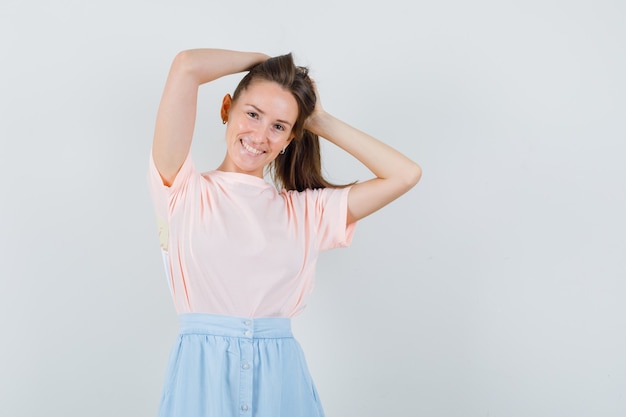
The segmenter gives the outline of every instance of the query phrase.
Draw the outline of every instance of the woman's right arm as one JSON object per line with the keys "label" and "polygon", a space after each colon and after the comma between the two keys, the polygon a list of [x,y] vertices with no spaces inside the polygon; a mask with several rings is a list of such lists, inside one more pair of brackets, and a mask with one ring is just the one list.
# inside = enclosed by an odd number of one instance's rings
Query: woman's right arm
{"label": "woman's right arm", "polygon": [[174,59],[166,83],[158,111],[152,149],[152,153],[155,164],[165,184],[171,185],[186,158],[190,148],[195,125],[198,89],[200,85],[211,81],[226,75],[245,71],[269,58],[266,54],[215,49],[194,49],[180,52]]}

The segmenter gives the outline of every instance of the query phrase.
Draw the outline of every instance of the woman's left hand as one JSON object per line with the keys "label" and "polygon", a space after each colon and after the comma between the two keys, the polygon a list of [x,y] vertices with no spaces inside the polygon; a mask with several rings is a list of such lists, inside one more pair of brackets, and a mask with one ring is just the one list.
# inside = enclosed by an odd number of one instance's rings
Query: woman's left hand
{"label": "woman's left hand", "polygon": [[313,133],[321,136],[320,131],[320,124],[326,114],[326,112],[323,107],[321,101],[318,88],[314,80],[312,78],[311,80],[316,97],[316,102],[315,107],[312,113],[306,120],[304,126],[305,129]]}

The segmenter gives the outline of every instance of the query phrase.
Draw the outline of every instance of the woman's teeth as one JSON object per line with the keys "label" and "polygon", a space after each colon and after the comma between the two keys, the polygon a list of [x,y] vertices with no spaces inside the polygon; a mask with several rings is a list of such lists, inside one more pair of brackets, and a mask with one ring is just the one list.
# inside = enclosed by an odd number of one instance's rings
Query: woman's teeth
{"label": "woman's teeth", "polygon": [[247,151],[256,155],[259,155],[263,153],[263,151],[258,150],[250,146],[245,142],[242,139],[241,142],[243,146]]}

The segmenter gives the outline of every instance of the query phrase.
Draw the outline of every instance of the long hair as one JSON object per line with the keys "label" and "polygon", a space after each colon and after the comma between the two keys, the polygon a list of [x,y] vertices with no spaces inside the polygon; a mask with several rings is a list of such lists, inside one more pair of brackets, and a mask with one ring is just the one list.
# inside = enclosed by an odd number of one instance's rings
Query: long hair
{"label": "long hair", "polygon": [[322,169],[319,137],[304,128],[305,121],[313,112],[316,102],[316,97],[313,83],[308,74],[308,68],[295,65],[291,53],[271,58],[253,67],[239,83],[233,94],[233,101],[237,100],[240,94],[255,80],[262,80],[275,82],[293,94],[298,106],[298,115],[292,130],[294,137],[284,153],[279,155],[268,167],[271,176],[275,183],[286,190],[293,190],[302,191],[306,189],[311,189],[331,187],[343,187],[347,185],[336,185],[329,182],[322,176]]}

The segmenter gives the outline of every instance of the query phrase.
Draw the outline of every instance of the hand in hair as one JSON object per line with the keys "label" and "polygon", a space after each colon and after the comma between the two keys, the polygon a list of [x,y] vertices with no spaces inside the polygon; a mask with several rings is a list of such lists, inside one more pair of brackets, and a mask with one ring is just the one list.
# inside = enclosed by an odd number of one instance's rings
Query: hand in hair
{"label": "hand in hair", "polygon": [[305,129],[308,130],[317,135],[321,135],[317,130],[318,128],[319,120],[325,113],[324,109],[321,102],[319,91],[315,82],[311,77],[310,79],[311,83],[315,92],[316,100],[314,109],[310,116],[306,120],[304,126]]}

